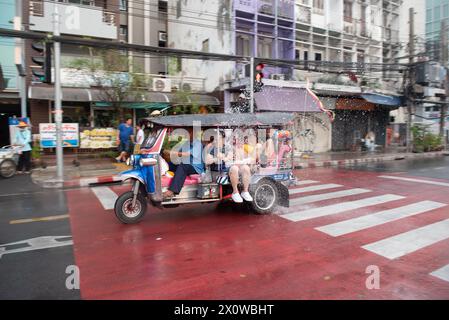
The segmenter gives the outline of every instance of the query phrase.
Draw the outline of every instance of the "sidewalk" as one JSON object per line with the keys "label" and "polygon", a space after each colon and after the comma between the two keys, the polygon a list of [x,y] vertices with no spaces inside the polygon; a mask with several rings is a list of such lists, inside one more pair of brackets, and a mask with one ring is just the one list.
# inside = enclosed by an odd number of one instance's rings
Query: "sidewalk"
{"label": "sidewalk", "polygon": [[[121,178],[117,175],[121,172],[131,168],[122,163],[116,163],[112,161],[113,159],[102,158],[98,159],[80,159],[70,155],[64,156],[64,181],[63,183],[57,180],[56,175],[56,169],[55,160],[52,158],[45,159],[48,165],[46,168],[37,168],[32,170],[31,178],[34,183],[46,188],[68,188],[83,187],[98,183],[108,183],[121,181]],[[72,161],[78,160],[76,164]]]}
{"label": "sidewalk", "polygon": [[[45,188],[69,188],[84,187],[95,184],[102,183],[109,183],[121,181],[119,173],[131,168],[122,163],[116,163],[109,159],[105,158],[97,159],[81,159],[72,157],[68,154],[64,159],[64,183],[61,182],[56,179],[56,167],[53,159],[46,159],[49,165],[46,169],[38,168],[33,170],[31,177],[33,182]],[[429,158],[449,155],[448,152],[413,153],[395,152],[370,153],[366,152],[328,152],[309,155],[305,154],[294,158],[294,165],[295,169],[302,169],[320,167],[345,166],[347,165],[374,162],[381,162],[408,159]],[[76,166],[73,162],[76,158],[79,162],[79,166]]]}
{"label": "sidewalk", "polygon": [[294,158],[294,165],[296,169],[300,169],[320,167],[343,166],[355,164],[374,162],[383,162],[388,161],[410,159],[429,158],[447,155],[449,155],[447,152],[442,151],[440,152],[416,153],[394,152],[328,152],[309,155],[305,154]]}

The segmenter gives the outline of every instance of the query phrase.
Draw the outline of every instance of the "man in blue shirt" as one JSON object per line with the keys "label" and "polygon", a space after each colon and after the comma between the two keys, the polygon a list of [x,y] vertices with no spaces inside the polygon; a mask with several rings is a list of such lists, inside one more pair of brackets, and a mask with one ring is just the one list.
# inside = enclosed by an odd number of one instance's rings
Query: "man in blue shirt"
{"label": "man in blue shirt", "polygon": [[125,123],[121,123],[118,127],[118,130],[117,143],[120,154],[116,159],[118,162],[125,161],[126,161],[127,153],[130,152],[130,148],[131,138],[133,135],[132,119],[128,118]]}
{"label": "man in blue shirt", "polygon": [[188,160],[176,165],[172,163],[169,163],[169,167],[171,171],[174,171],[174,176],[167,191],[166,190],[163,194],[164,199],[171,198],[175,195],[179,194],[181,190],[188,175],[196,174],[200,174],[204,173],[204,164],[202,158],[202,152],[203,147],[201,141],[197,138],[194,137],[192,143],[189,141],[185,142],[190,145],[186,148],[181,148],[181,150],[189,149],[186,151],[181,151],[177,152],[177,158],[184,158],[188,157]]}

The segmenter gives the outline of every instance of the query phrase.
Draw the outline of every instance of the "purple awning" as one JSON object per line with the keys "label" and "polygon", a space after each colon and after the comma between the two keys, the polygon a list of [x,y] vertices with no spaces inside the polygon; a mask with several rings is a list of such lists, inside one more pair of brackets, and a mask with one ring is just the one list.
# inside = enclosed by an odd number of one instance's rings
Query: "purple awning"
{"label": "purple awning", "polygon": [[305,88],[292,88],[268,86],[264,85],[262,92],[254,93],[257,110],[262,111],[272,111],[295,112],[320,112],[324,111],[320,107],[320,101]]}

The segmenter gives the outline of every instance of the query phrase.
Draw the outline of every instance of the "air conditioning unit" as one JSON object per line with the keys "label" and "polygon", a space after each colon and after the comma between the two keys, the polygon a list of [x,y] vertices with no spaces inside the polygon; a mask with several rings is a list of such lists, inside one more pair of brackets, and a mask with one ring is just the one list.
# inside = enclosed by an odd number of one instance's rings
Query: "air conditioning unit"
{"label": "air conditioning unit", "polygon": [[270,79],[275,80],[285,80],[285,74],[271,74],[270,77]]}
{"label": "air conditioning unit", "polygon": [[166,42],[167,40],[167,33],[165,32],[159,32],[159,41],[161,41]]}
{"label": "air conditioning unit", "polygon": [[270,5],[265,4],[263,5],[262,5],[260,9],[260,13],[271,15],[273,14],[273,7]]}
{"label": "air conditioning unit", "polygon": [[162,78],[154,78],[153,81],[153,91],[164,92],[171,92],[171,81],[170,79]]}

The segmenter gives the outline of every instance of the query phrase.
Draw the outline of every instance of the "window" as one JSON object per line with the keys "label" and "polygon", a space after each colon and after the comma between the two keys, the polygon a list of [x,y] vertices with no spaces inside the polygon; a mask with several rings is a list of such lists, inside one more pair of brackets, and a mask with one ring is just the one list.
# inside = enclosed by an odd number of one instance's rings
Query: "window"
{"label": "window", "polygon": [[249,36],[245,35],[237,35],[236,42],[236,49],[237,55],[245,56],[249,56],[251,55],[251,51],[250,40]]}
{"label": "window", "polygon": [[182,5],[181,0],[178,0],[177,3],[177,18],[180,18],[181,17]]}
{"label": "window", "polygon": [[432,107],[425,107],[425,112],[431,112],[432,111]]}
{"label": "window", "polygon": [[259,37],[257,45],[257,56],[263,58],[271,58],[272,56],[272,48],[273,40],[269,38],[263,38]]}
{"label": "window", "polygon": [[347,22],[352,22],[353,12],[353,5],[352,1],[349,1],[345,0],[344,3],[344,20]]}
{"label": "window", "polygon": [[120,40],[124,40],[127,41],[128,37],[128,30],[127,26],[123,25],[121,25],[119,29],[120,35]]}
{"label": "window", "polygon": [[168,11],[168,2],[167,0],[163,1],[165,0],[159,0],[158,3],[158,11],[162,13],[167,13]]}
{"label": "window", "polygon": [[94,1],[92,0],[68,0],[64,1],[58,1],[60,2],[64,2],[76,4],[83,5],[93,6],[94,5]]}
{"label": "window", "polygon": [[167,41],[167,33],[164,31],[159,31],[158,36],[158,46],[161,47],[166,47]]}
{"label": "window", "polygon": [[119,5],[120,12],[121,11],[127,11],[128,9],[128,1],[126,0],[120,0]]}
{"label": "window", "polygon": [[313,0],[313,13],[319,14],[323,15],[324,13],[324,0]]}
{"label": "window", "polygon": [[322,53],[315,53],[315,61],[322,61]]}
{"label": "window", "polygon": [[300,60],[300,50],[299,49],[295,49],[295,60]]}
{"label": "window", "polygon": [[308,61],[308,51],[304,51],[304,60],[307,61]]}
{"label": "window", "polygon": [[203,41],[202,44],[202,52],[209,52],[209,39],[207,39]]}

